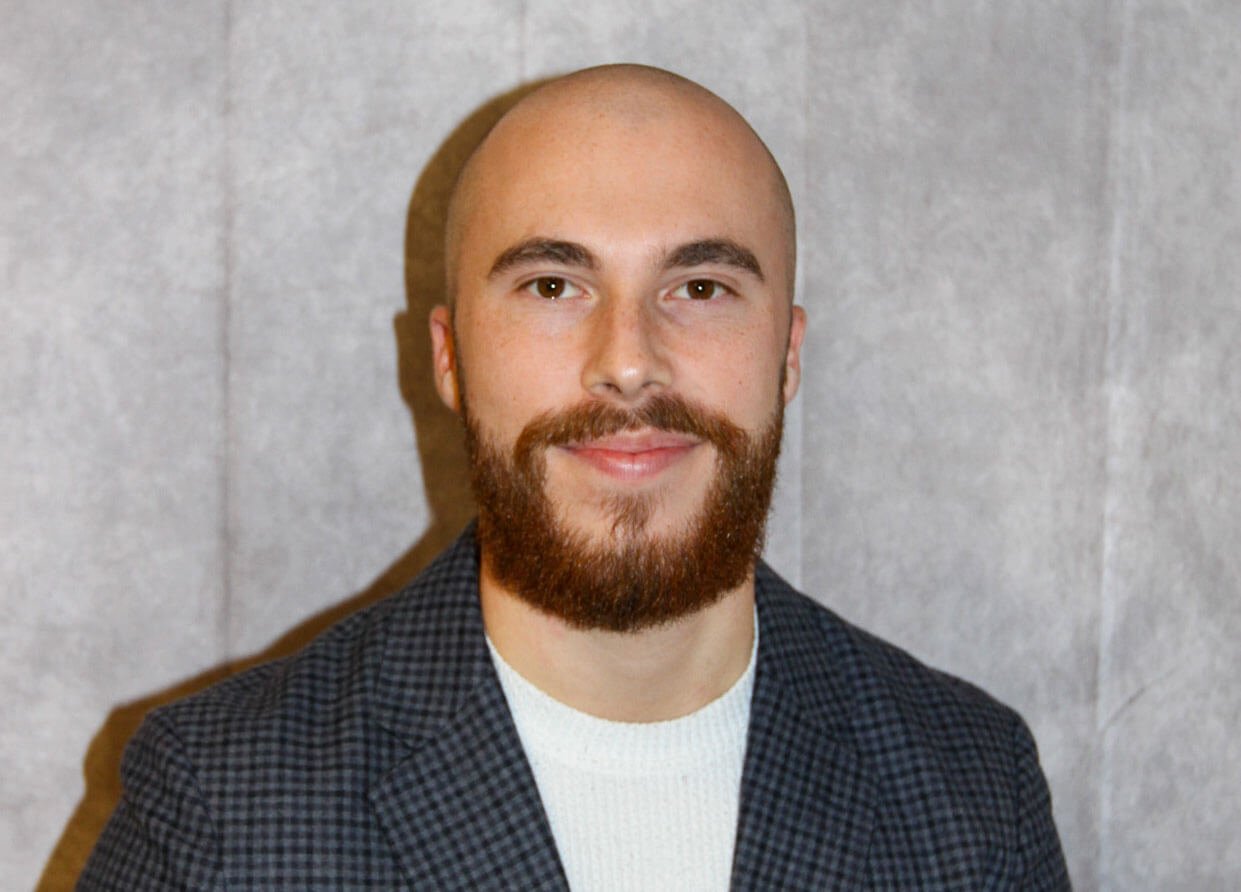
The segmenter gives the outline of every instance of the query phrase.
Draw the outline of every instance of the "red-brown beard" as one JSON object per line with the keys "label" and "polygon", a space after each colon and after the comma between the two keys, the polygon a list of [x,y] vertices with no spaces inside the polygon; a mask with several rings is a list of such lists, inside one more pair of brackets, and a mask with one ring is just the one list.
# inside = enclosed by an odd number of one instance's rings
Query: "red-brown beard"
{"label": "red-brown beard", "polygon": [[[510,455],[485,437],[463,403],[472,484],[479,511],[477,535],[488,570],[500,584],[535,607],[577,628],[631,632],[676,620],[706,607],[747,581],[761,550],[774,485],[782,432],[783,402],[779,400],[768,426],[752,437],[725,417],[671,395],[660,395],[632,410],[594,401],[537,417],[522,430]],[[687,434],[711,443],[716,452],[716,470],[701,507],[677,535],[642,535],[656,504],[649,494],[614,494],[606,502],[613,521],[613,541],[597,542],[559,522],[546,489],[547,449],[640,428]]]}

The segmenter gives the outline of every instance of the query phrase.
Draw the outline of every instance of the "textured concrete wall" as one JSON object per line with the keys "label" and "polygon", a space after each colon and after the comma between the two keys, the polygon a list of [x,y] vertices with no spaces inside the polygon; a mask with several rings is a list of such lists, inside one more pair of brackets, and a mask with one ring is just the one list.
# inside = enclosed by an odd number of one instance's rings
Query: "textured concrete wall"
{"label": "textured concrete wall", "polygon": [[0,0],[0,173],[4,324],[0,326],[0,763],[0,888],[67,888],[115,798],[118,753],[144,711],[255,660],[289,652],[348,609],[389,592],[424,564],[469,516],[455,423],[430,394],[423,317],[441,289],[440,225],[446,182],[507,91],[548,74],[602,61],[633,60],[668,66],[708,84],[748,115],[782,161],[800,207],[800,300],[811,312],[804,391],[792,413],[768,556],[779,569],[840,612],[999,695],[1025,713],[1039,739],[1074,880],[1079,889],[1234,889],[1241,880],[1241,688],[1241,557],[1241,350],[1241,7],[1233,2],[891,2],[548,2],[544,0],[42,3]]}

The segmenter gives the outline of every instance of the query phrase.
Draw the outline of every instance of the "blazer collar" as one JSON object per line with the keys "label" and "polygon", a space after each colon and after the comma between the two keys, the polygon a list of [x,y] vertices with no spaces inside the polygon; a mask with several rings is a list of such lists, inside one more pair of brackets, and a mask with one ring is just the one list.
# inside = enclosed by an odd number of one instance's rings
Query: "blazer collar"
{"label": "blazer collar", "polygon": [[380,653],[373,692],[373,717],[378,725],[408,747],[417,747],[418,741],[435,737],[450,723],[484,678],[494,674],[486,647],[478,591],[478,558],[473,523],[399,594],[378,606],[383,610],[370,625],[378,641],[374,648]]}
{"label": "blazer collar", "polygon": [[756,593],[760,630],[758,663],[751,709],[732,876],[733,889],[776,888],[851,888],[864,884],[866,860],[875,817],[876,785],[854,747],[850,730],[856,689],[852,646],[842,626],[829,621],[823,610],[792,589],[762,562],[756,571]]}
{"label": "blazer collar", "polygon": [[537,788],[486,649],[478,592],[476,547],[472,526],[392,603],[389,615],[378,618],[384,640],[373,703],[375,721],[394,741],[402,757],[369,790],[371,804],[413,888],[569,890]]}
{"label": "blazer collar", "polygon": [[[539,794],[485,645],[478,591],[477,549],[472,526],[403,592],[389,603],[374,627],[383,641],[373,699],[375,722],[393,738],[403,756],[370,790],[371,803],[414,887],[568,889]],[[755,576],[760,635],[733,866],[732,888],[849,888],[862,878],[874,817],[875,787],[852,743],[850,729],[856,688],[851,645],[843,627],[824,621],[824,612],[760,563]]]}

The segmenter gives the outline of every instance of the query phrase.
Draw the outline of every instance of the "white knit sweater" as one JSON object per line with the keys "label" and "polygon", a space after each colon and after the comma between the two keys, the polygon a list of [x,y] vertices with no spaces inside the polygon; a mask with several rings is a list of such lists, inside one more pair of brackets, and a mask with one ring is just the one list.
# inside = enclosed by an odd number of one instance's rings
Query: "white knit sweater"
{"label": "white knit sweater", "polygon": [[757,630],[749,664],[740,679],[724,695],[688,716],[649,724],[616,722],[590,716],[553,699],[522,677],[491,647],[492,658],[533,773],[570,886],[574,892],[727,890],[730,875],[757,643]]}

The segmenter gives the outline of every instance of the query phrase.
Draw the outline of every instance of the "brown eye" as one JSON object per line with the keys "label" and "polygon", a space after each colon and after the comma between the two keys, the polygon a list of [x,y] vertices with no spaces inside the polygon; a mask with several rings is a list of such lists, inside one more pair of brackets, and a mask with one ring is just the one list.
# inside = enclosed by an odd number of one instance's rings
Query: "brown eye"
{"label": "brown eye", "polygon": [[537,293],[542,297],[552,299],[559,297],[564,293],[564,280],[550,277],[544,277],[536,280],[535,285]]}
{"label": "brown eye", "polygon": [[565,278],[553,276],[542,276],[530,281],[524,289],[541,298],[548,300],[555,300],[576,295],[581,291]]}
{"label": "brown eye", "polygon": [[688,297],[697,300],[707,300],[716,296],[721,289],[718,283],[711,280],[692,280],[686,283],[686,292]]}

